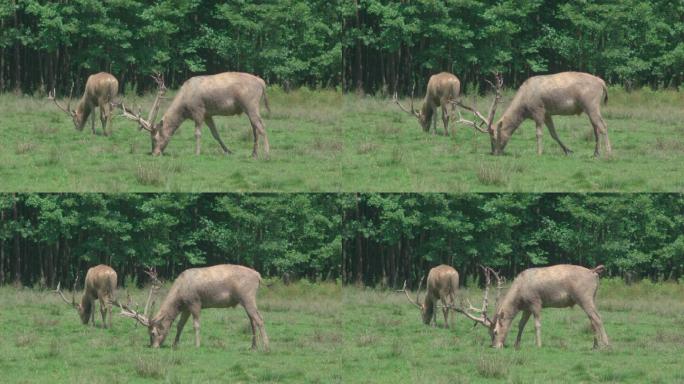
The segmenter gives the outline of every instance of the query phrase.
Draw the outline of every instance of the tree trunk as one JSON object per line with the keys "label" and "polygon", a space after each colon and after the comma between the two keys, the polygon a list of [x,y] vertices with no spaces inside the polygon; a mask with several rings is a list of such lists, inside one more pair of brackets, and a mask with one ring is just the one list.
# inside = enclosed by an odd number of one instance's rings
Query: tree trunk
{"label": "tree trunk", "polygon": [[[21,76],[20,45],[19,41],[15,41],[14,46],[14,54],[15,64],[14,73],[15,77],[14,86],[14,92],[20,95],[21,91]],[[16,0],[13,0],[12,4],[15,9],[14,14],[14,20],[15,28],[18,32],[19,28],[19,21],[18,14],[16,8]]]}
{"label": "tree trunk", "polygon": [[[18,232],[15,231],[14,238],[14,280],[15,284],[21,284],[21,275],[20,244],[20,238]],[[15,225],[18,220],[18,205],[17,203],[18,199],[16,193],[13,194],[14,199],[13,204],[13,217]]]}
{"label": "tree trunk", "polygon": [[[5,263],[4,242],[4,238],[0,238],[0,286],[4,285],[5,281]],[[0,209],[0,229],[4,224],[4,210]]]}
{"label": "tree trunk", "polygon": [[[356,237],[356,245],[357,261],[356,265],[357,271],[356,280],[356,284],[361,285],[363,284],[363,250],[361,233],[357,232]],[[358,192],[355,197],[356,201],[356,220],[360,223],[361,219],[359,203],[360,198]]]}

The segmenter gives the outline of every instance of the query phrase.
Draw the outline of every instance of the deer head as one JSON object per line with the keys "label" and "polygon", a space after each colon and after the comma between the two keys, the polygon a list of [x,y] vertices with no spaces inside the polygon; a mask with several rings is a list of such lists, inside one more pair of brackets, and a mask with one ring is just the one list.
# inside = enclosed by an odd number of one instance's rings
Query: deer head
{"label": "deer head", "polygon": [[[503,326],[502,320],[498,312],[501,292],[504,283],[504,279],[500,277],[498,273],[491,268],[480,265],[485,277],[485,288],[483,296],[483,300],[481,308],[475,308],[466,297],[460,307],[452,307],[455,311],[461,313],[475,322],[475,325],[480,324],[487,327],[492,341],[492,346],[497,347],[503,346],[503,340],[500,340],[499,334],[505,336],[506,332],[500,328]],[[497,281],[497,291],[495,301],[495,314],[491,319],[487,313],[489,303],[488,296],[491,283],[491,277],[493,274]],[[474,315],[474,313],[479,315]]]}
{"label": "deer head", "polygon": [[150,133],[152,148],[153,152],[155,148],[155,144],[159,139],[162,122],[155,123],[160,107],[160,102],[166,91],[166,89],[162,75],[158,74],[152,76],[158,87],[157,95],[146,119],[141,117],[141,109],[139,105],[137,114],[127,107],[123,102],[112,105],[122,108],[122,116],[138,123],[139,127],[139,130],[144,130]]}
{"label": "deer head", "polygon": [[426,306],[424,300],[421,304],[420,297],[420,292],[422,284],[424,280],[424,276],[420,279],[419,283],[415,301],[411,299],[411,298],[406,288],[407,283],[405,280],[402,290],[397,292],[404,292],[408,301],[419,309],[421,313],[421,317],[424,324],[429,324],[431,320],[432,316],[431,309]]}
{"label": "deer head", "polygon": [[471,112],[480,120],[479,122],[463,119],[459,110],[457,123],[462,123],[471,126],[480,132],[489,134],[491,145],[491,154],[498,154],[498,147],[497,143],[498,137],[498,130],[493,126],[493,122],[498,104],[500,103],[502,96],[503,78],[498,72],[494,74],[495,78],[495,83],[493,83],[488,80],[485,81],[495,90],[495,95],[486,117],[475,108],[465,105],[459,100],[453,100],[450,102]]}
{"label": "deer head", "polygon": [[58,108],[67,114],[71,118],[76,130],[83,131],[84,122],[83,115],[82,111],[71,109],[71,104],[74,86],[74,83],[72,83],[66,107],[59,103],[56,99],[55,94],[56,90],[54,89],[48,93],[48,100],[52,100]]}
{"label": "deer head", "polygon": [[415,82],[412,87],[411,96],[410,110],[401,105],[398,99],[396,91],[394,94],[393,100],[399,107],[403,111],[417,118],[419,123],[424,131],[428,133],[430,126],[430,122],[427,115],[423,114],[423,112],[414,108],[414,98]]}

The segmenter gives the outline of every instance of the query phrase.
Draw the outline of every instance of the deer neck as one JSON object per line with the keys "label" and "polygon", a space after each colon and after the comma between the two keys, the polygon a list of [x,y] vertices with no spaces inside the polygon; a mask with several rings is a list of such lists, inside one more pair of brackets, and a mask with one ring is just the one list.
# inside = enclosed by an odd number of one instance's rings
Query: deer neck
{"label": "deer neck", "polygon": [[162,118],[163,124],[161,128],[161,132],[165,137],[169,137],[173,135],[178,128],[185,119],[183,112],[183,108],[173,103],[167,110],[164,114]]}
{"label": "deer neck", "polygon": [[518,100],[519,99],[514,99],[501,117],[501,121],[503,122],[503,128],[507,133],[512,134],[521,124],[525,117],[526,111],[524,107]]}
{"label": "deer neck", "polygon": [[173,294],[173,292],[170,292],[162,303],[159,310],[152,321],[157,322],[161,322],[164,329],[168,330],[168,329],[179,313],[181,304],[179,300]]}
{"label": "deer neck", "polygon": [[87,324],[92,312],[93,308],[93,303],[94,299],[90,297],[87,293],[84,293],[81,299],[79,311],[79,316],[80,314],[83,324]]}

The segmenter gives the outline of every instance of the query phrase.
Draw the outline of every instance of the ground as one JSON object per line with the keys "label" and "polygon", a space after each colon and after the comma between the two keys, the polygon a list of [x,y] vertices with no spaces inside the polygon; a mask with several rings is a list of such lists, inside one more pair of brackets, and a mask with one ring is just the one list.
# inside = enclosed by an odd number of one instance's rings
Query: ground
{"label": "ground", "polygon": [[[115,118],[112,137],[91,134],[89,123],[82,133],[75,130],[69,118],[44,97],[0,95],[0,191],[132,192],[137,191],[203,192],[218,191],[335,192],[347,191],[442,192],[519,191],[532,192],[619,191],[684,192],[684,107],[684,93],[673,91],[651,91],[646,89],[629,93],[619,89],[610,89],[608,105],[602,108],[614,150],[612,157],[593,158],[593,132],[586,115],[554,118],[560,137],[575,153],[566,157],[544,128],[544,155],[537,157],[533,122],[527,120],[514,134],[503,157],[491,156],[488,136],[461,125],[452,136],[445,137],[439,122],[437,135],[423,133],[415,118],[404,113],[387,98],[344,95],[335,91],[311,91],[304,88],[287,94],[272,86],[268,91],[271,113],[262,110],[272,149],[270,159],[251,159],[252,141],[251,130],[246,116],[217,117],[216,122],[224,142],[235,154],[224,156],[206,126],[203,131],[201,156],[194,156],[194,128],[187,120],[171,140],[165,155],[160,158],[150,157],[150,139],[147,133],[136,128],[136,124],[121,117]],[[149,95],[140,99],[128,93],[128,105],[143,105],[143,115],[153,99]],[[466,100],[486,111],[489,96],[476,100],[467,95]],[[513,95],[509,89],[498,112],[502,113]],[[162,103],[162,113],[174,93],[169,92],[169,98]]]}
{"label": "ground", "polygon": [[[3,334],[0,344],[0,369],[4,383],[173,383],[265,383],[288,382],[334,383],[341,381],[339,368],[342,357],[334,346],[339,342],[341,291],[339,285],[298,283],[287,287],[278,284],[270,288],[261,287],[257,301],[271,342],[271,352],[251,351],[251,331],[247,316],[241,307],[229,309],[207,309],[201,312],[202,347],[195,349],[192,321],[187,322],[179,347],[174,350],[171,346],[175,333],[175,324],[163,347],[157,350],[148,348],[149,338],[145,327],[135,325],[133,320],[115,315],[112,330],[101,328],[99,310],[96,315],[97,327],[81,325],[76,311],[65,305],[57,295],[49,291],[19,290],[9,287],[0,288],[0,328]],[[131,290],[134,301],[144,303],[146,290]]]}
{"label": "ground", "polygon": [[[597,301],[612,347],[606,350],[592,350],[592,335],[588,320],[580,309],[545,309],[542,313],[542,348],[535,348],[533,321],[529,322],[519,351],[512,349],[513,333],[503,351],[490,348],[487,330],[457,316],[453,329],[433,328],[422,324],[418,310],[407,302],[403,294],[387,290],[301,282],[288,286],[278,284],[259,290],[258,302],[271,342],[271,352],[250,351],[250,332],[247,317],[242,309],[207,309],[202,312],[202,346],[194,348],[192,326],[188,322],[178,349],[168,347],[175,333],[175,326],[165,346],[157,350],[149,349],[147,330],[127,318],[116,316],[111,330],[94,327],[81,325],[75,312],[49,290],[0,288],[0,329],[4,330],[0,343],[0,369],[3,373],[3,382],[14,383],[44,382],[67,383],[169,382],[173,383],[210,382],[252,383],[384,383],[581,382],[682,382],[684,378],[681,368],[684,337],[681,330],[684,325],[684,286],[675,283],[653,284],[648,282],[627,286],[620,281],[602,279]],[[143,303],[147,291],[134,289],[130,291],[135,301]],[[480,290],[475,288],[461,292],[476,303]],[[159,295],[164,296],[168,284]],[[518,330],[516,320],[512,332]]]}
{"label": "ground", "polygon": [[[534,346],[534,321],[528,321],[519,351],[513,348],[519,315],[515,320],[505,348],[500,351],[489,347],[491,340],[485,328],[461,317],[456,318],[454,329],[434,328],[422,324],[419,311],[401,293],[350,288],[344,290],[344,343],[342,347],[344,381],[358,383],[469,383],[492,382],[535,383],[564,382],[575,383],[616,382],[683,382],[684,374],[681,370],[684,336],[681,331],[684,321],[684,289],[678,284],[656,285],[647,283],[627,286],[620,282],[603,280],[600,287],[597,304],[612,345],[611,349],[598,351],[592,350],[593,340],[588,317],[577,307],[570,309],[544,309],[542,313],[542,349]],[[481,291],[473,289],[463,293],[475,303]],[[438,326],[444,324],[440,312]]]}

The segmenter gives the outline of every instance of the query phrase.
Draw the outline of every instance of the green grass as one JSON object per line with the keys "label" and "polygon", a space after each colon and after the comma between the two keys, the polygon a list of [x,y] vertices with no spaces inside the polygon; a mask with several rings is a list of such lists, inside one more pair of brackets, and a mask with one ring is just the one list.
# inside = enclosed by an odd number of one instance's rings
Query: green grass
{"label": "green grass", "polygon": [[[480,325],[476,327],[462,316],[456,317],[455,329],[433,328],[422,324],[418,310],[406,301],[404,294],[371,289],[345,288],[343,292],[345,310],[343,317],[345,343],[341,347],[344,381],[358,383],[470,383],[489,382],[536,383],[563,382],[574,383],[615,382],[683,382],[684,374],[680,369],[684,340],[681,330],[684,325],[684,287],[676,284],[654,284],[644,283],[628,286],[618,281],[602,281],[597,301],[612,346],[609,350],[596,351],[592,349],[593,341],[588,318],[578,307],[562,309],[547,308],[542,311],[542,348],[534,347],[534,321],[529,320],[523,336],[521,349],[517,351],[512,348],[517,330],[517,317],[503,350],[495,350],[489,347],[490,340],[486,329]],[[478,289],[464,292],[475,303],[481,293]],[[440,311],[438,325],[444,324]]]}
{"label": "green grass", "polygon": [[[272,148],[270,160],[251,158],[251,129],[245,115],[216,118],[221,136],[235,154],[225,157],[207,128],[203,128],[202,155],[194,156],[194,136],[192,122],[186,121],[171,140],[165,156],[156,159],[149,155],[150,141],[146,133],[138,131],[134,123],[119,117],[114,120],[112,137],[93,136],[87,126],[83,133],[75,131],[70,120],[45,98],[0,95],[0,174],[2,191],[173,191],[196,192],[225,191],[408,191],[412,192],[547,191],[684,191],[684,180],[681,176],[684,160],[684,92],[642,90],[630,93],[611,88],[608,105],[602,108],[614,150],[613,156],[595,159],[592,128],[586,115],[554,118],[560,137],[575,153],[566,157],[544,127],[544,155],[537,157],[533,123],[527,120],[512,137],[504,157],[490,156],[489,137],[461,125],[452,136],[435,135],[423,133],[414,118],[403,113],[388,98],[347,96],[335,91],[312,91],[303,89],[287,94],[273,86],[268,92],[272,113],[263,112]],[[149,95],[140,100],[132,96],[127,98],[129,105],[140,103],[147,108],[152,100]],[[486,109],[489,98],[468,101]],[[508,91],[499,110],[501,114],[513,94]],[[161,107],[163,111],[170,101],[166,99]]]}
{"label": "green grass", "polygon": [[[0,369],[3,383],[153,383],[265,383],[288,382],[332,383],[340,382],[340,348],[343,342],[340,317],[342,303],[340,286],[332,284],[314,284],[299,283],[291,286],[274,285],[270,288],[261,287],[257,301],[271,342],[271,352],[251,351],[251,331],[247,317],[242,307],[227,309],[208,309],[201,312],[201,348],[195,348],[192,321],[187,322],[179,347],[175,350],[170,347],[175,336],[175,325],[161,350],[148,349],[149,339],[146,328],[134,325],[134,321],[118,316],[113,318],[113,330],[102,329],[99,312],[95,314],[98,327],[82,326],[76,312],[64,304],[55,294],[48,291],[18,290],[8,287],[0,288],[0,328],[3,336],[0,340]],[[144,303],[146,291],[133,290],[132,295],[137,303]]]}
{"label": "green grass", "polygon": [[[0,191],[114,192],[151,191],[194,192],[227,191],[335,191],[343,189],[339,156],[344,148],[341,132],[343,95],[333,91],[311,91],[303,89],[287,94],[273,86],[268,92],[271,114],[262,106],[262,114],[271,145],[270,160],[251,158],[253,137],[250,123],[245,115],[214,118],[222,139],[234,153],[225,156],[206,125],[202,131],[202,155],[194,155],[195,142],[193,122],[187,120],[172,138],[163,157],[156,158],[149,155],[151,145],[148,132],[138,130],[136,124],[122,117],[114,118],[112,137],[102,137],[98,118],[96,122],[97,136],[91,133],[89,121],[83,132],[76,131],[70,119],[44,97],[18,97],[8,94],[0,95],[0,180]],[[128,105],[143,105],[143,116],[153,101],[151,96],[141,97],[127,96]],[[173,96],[171,91],[162,106],[162,114]],[[262,146],[258,155],[263,156]]]}
{"label": "green grass", "polygon": [[[386,191],[432,191],[455,192],[494,191],[534,192],[573,191],[662,191],[680,192],[684,190],[684,180],[680,176],[684,161],[684,93],[669,91],[654,92],[647,89],[631,93],[612,88],[608,105],[602,108],[613,147],[613,157],[593,158],[594,142],[593,131],[587,116],[555,116],[554,121],[561,140],[575,152],[566,157],[545,128],[543,140],[544,154],[537,157],[534,122],[526,120],[509,141],[505,156],[491,157],[489,137],[470,128],[459,125],[454,136],[454,122],[450,124],[451,137],[444,136],[440,117],[437,126],[437,135],[423,133],[415,118],[404,113],[387,99],[369,97],[361,99],[349,95],[345,107],[345,144],[356,150],[343,152],[341,160],[344,165],[344,179],[354,180],[361,190]],[[468,103],[478,105],[480,110],[486,112],[491,99],[466,97]],[[509,91],[498,110],[499,117],[514,94]],[[472,119],[471,115],[464,113],[464,118]]]}
{"label": "green grass", "polygon": [[[533,320],[529,322],[519,352],[511,347],[517,328],[516,320],[504,350],[491,350],[487,331],[460,317],[456,317],[455,328],[447,329],[424,326],[416,309],[407,302],[403,294],[387,291],[302,282],[288,286],[278,284],[260,290],[258,302],[271,342],[271,352],[250,351],[250,329],[243,309],[208,309],[202,312],[202,347],[194,348],[191,321],[187,324],[179,347],[174,350],[169,345],[175,335],[174,326],[164,347],[155,351],[147,347],[148,335],[144,327],[134,325],[132,320],[116,316],[111,331],[95,327],[81,325],[76,314],[51,292],[26,289],[0,288],[0,329],[4,330],[0,343],[0,369],[3,373],[3,382],[100,383],[137,382],[183,383],[202,382],[334,383],[339,382],[367,383],[538,382],[682,382],[684,375],[680,369],[684,340],[681,330],[684,325],[684,287],[680,285],[643,283],[627,286],[618,281],[603,280],[597,302],[613,347],[600,351],[592,351],[592,336],[588,320],[580,309],[545,309],[542,313],[542,349],[535,348]],[[134,300],[143,304],[147,291],[132,290]],[[463,292],[476,302],[481,291],[471,290]]]}

